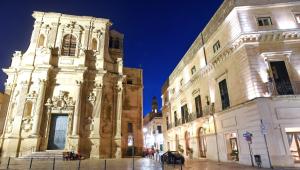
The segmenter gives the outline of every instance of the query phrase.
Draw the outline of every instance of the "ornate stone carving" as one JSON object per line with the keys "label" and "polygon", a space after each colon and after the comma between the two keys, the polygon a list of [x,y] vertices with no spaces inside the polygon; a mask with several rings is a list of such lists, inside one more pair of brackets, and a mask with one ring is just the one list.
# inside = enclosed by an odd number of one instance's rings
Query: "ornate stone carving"
{"label": "ornate stone carving", "polygon": [[69,97],[69,93],[65,91],[61,91],[58,97],[56,97],[56,96],[52,98],[53,99],[48,98],[46,103],[45,105],[52,108],[52,109],[59,110],[72,110],[74,108],[75,104],[75,102],[72,97]]}
{"label": "ornate stone carving", "polygon": [[37,94],[36,91],[32,91],[27,95],[26,99],[28,100],[32,99],[36,99],[37,98]]}
{"label": "ornate stone carving", "polygon": [[29,118],[24,118],[22,121],[22,130],[26,131],[24,132],[29,132],[32,128],[32,118],[31,117]]}
{"label": "ornate stone carving", "polygon": [[94,105],[96,100],[96,97],[94,93],[95,92],[91,92],[88,97],[89,102],[93,105]]}

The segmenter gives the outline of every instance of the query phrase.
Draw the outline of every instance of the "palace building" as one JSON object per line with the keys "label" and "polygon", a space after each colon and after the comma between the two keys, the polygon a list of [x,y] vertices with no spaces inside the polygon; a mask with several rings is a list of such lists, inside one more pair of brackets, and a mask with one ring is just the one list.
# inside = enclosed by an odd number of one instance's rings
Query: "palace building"
{"label": "palace building", "polygon": [[5,94],[9,96],[6,118],[0,124],[3,131],[1,138],[1,157],[29,155],[33,152],[51,150],[65,150],[79,152],[86,157],[99,158],[118,158],[126,156],[135,147],[136,154],[140,154],[143,146],[142,119],[142,99],[143,81],[141,69],[123,67],[123,34],[110,29],[112,23],[107,19],[84,16],[76,16],[57,13],[34,12],[33,16],[35,20],[29,47],[25,53],[17,51],[13,54],[11,66],[3,70],[8,76],[5,86]]}
{"label": "palace building", "polygon": [[162,124],[162,112],[158,110],[158,102],[156,97],[154,96],[152,99],[152,107],[151,112],[148,113],[144,118],[143,124],[144,128],[143,127],[144,139],[144,147],[145,149],[149,149],[152,148],[156,150],[163,151],[163,143]]}
{"label": "palace building", "polygon": [[277,166],[282,167],[292,167],[299,166],[300,160],[300,52],[300,1],[296,0],[225,0],[206,26],[199,35],[173,71],[162,88],[162,101],[164,146],[164,150],[177,150],[190,159],[209,159],[224,162],[236,162],[241,164],[257,166],[256,160],[261,159],[263,167]]}

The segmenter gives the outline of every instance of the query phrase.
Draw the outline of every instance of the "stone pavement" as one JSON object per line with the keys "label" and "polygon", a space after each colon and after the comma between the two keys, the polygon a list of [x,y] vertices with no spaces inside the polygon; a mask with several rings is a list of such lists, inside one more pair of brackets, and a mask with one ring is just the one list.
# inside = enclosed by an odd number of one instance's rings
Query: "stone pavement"
{"label": "stone pavement", "polygon": [[[106,160],[106,169],[105,168],[105,160],[100,160],[92,159],[84,160],[80,162],[80,170],[132,170],[133,159],[129,158],[125,158],[123,159],[110,159]],[[204,160],[198,160],[194,161],[186,161],[186,165],[182,166],[182,170],[259,170],[259,168],[255,168],[241,165],[233,163],[224,163],[218,164],[215,162]],[[164,165],[164,168],[162,168],[161,164],[154,160],[147,158],[135,158],[134,161],[135,165],[133,170],[181,170],[181,165]],[[78,170],[79,165],[79,161],[71,161],[55,160],[55,164],[54,169],[57,170]],[[31,169],[38,170],[53,170],[53,162],[52,158],[47,160],[33,160]],[[30,160],[11,159],[10,163],[9,168],[10,169],[20,170],[29,169],[30,165]],[[1,162],[0,169],[6,169],[7,163],[7,159],[3,159]],[[276,170],[289,170],[288,168],[282,169],[284,168],[276,168]],[[298,168],[293,168],[291,169],[295,170]],[[262,167],[260,170],[264,170]]]}

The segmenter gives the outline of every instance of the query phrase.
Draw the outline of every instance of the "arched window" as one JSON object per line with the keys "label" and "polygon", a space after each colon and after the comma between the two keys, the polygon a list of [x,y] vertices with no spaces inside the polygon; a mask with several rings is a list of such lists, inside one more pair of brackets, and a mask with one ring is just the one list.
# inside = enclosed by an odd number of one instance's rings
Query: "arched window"
{"label": "arched window", "polygon": [[75,56],[76,48],[76,38],[75,36],[71,34],[68,34],[64,36],[63,41],[62,48],[62,52],[61,54],[65,56]]}
{"label": "arched window", "polygon": [[31,101],[27,101],[25,105],[24,113],[24,117],[31,117],[32,107],[32,102]]}
{"label": "arched window", "polygon": [[198,137],[199,147],[200,157],[204,157],[205,159],[206,155],[206,141],[204,128],[200,127],[198,131]]}
{"label": "arched window", "polygon": [[38,48],[45,46],[44,45],[45,37],[42,33],[39,37],[38,44]]}
{"label": "arched window", "polygon": [[94,37],[92,40],[92,50],[97,50],[97,41]]}

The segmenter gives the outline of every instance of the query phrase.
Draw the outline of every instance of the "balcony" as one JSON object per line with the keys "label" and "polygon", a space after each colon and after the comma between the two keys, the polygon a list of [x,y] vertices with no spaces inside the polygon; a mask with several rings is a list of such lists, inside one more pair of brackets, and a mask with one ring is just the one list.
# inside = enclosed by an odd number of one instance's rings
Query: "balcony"
{"label": "balcony", "polygon": [[280,82],[268,81],[270,82],[266,82],[265,84],[267,91],[268,92],[270,96],[285,95],[295,95],[300,94],[300,81],[290,81],[292,82],[286,81],[278,81]]}

